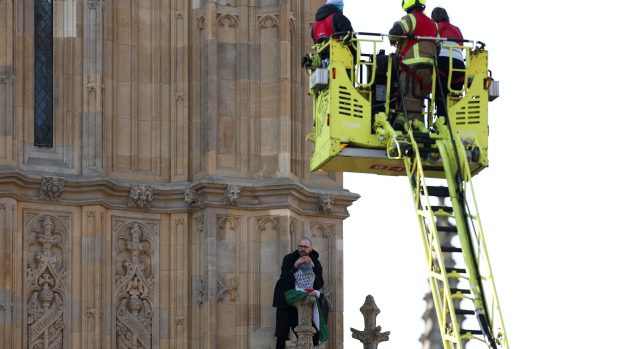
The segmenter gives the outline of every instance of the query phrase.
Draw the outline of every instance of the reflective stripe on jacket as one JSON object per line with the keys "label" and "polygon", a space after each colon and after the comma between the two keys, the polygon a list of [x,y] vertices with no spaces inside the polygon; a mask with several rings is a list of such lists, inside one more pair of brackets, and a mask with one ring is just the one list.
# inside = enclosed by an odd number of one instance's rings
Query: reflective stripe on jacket
{"label": "reflective stripe on jacket", "polygon": [[433,20],[428,17],[422,11],[413,11],[405,16],[396,24],[400,25],[403,30],[404,35],[410,38],[398,40],[397,54],[401,57],[403,64],[409,65],[419,63],[431,63],[436,54],[436,43],[431,41],[420,41],[413,38],[413,36],[420,36],[437,37],[438,33],[437,25]]}

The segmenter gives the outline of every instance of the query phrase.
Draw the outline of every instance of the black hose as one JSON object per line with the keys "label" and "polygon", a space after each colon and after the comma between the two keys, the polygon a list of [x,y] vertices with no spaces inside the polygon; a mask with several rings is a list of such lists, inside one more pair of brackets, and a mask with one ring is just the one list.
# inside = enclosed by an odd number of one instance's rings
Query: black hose
{"label": "black hose", "polygon": [[[442,96],[442,101],[443,101],[446,113],[446,122],[449,133],[450,133],[451,141],[455,155],[456,160],[457,168],[455,179],[458,185],[458,191],[461,195],[464,190],[462,186],[464,181],[461,171],[461,167],[459,155],[453,131],[451,125],[447,106],[447,102],[444,94],[443,93],[443,87],[440,79],[436,79],[438,87],[437,85],[436,91],[438,88]],[[438,74],[438,69],[437,60],[436,57],[433,61],[434,67],[436,74]]]}

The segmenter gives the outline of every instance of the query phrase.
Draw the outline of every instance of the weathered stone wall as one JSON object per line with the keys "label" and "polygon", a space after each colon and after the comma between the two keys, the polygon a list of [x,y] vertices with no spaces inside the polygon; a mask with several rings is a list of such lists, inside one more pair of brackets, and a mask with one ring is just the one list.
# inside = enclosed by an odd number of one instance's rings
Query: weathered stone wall
{"label": "weathered stone wall", "polygon": [[0,0],[0,348],[153,348],[266,349],[274,346],[275,311],[270,304],[282,257],[293,249],[299,237],[310,235],[325,267],[325,291],[332,306],[329,349],[342,348],[342,223],[356,195],[342,189],[342,176],[334,173],[308,173],[311,148],[304,136],[311,130],[311,102],[306,93],[307,77],[299,66],[299,58],[310,45],[309,30],[314,11],[321,1],[277,0],[54,0],[54,147],[34,147],[33,0]]}
{"label": "weathered stone wall", "polygon": [[14,65],[13,60],[14,46],[13,42],[14,26],[11,1],[5,0],[0,0],[0,165],[11,164],[15,164],[15,156],[16,156],[14,144],[15,134],[15,130],[13,105],[14,101],[13,94],[14,89],[13,85],[14,81]]}

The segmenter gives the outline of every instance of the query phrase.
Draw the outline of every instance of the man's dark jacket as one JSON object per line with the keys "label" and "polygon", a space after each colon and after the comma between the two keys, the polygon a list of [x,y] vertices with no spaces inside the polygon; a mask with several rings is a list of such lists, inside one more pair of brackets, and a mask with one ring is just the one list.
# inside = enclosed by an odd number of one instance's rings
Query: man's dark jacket
{"label": "man's dark jacket", "polygon": [[[336,6],[331,4],[327,4],[319,8],[315,16],[315,20],[318,21],[322,20],[329,16],[329,15],[334,14],[332,18],[332,23],[335,33],[346,32],[354,32],[350,21]],[[314,36],[314,25],[311,30],[311,35],[315,43],[317,42]]]}
{"label": "man's dark jacket", "polygon": [[[280,308],[286,308],[289,306],[285,299],[284,293],[288,290],[295,288],[295,279],[294,274],[298,269],[294,267],[295,261],[301,257],[298,251],[294,251],[283,258],[280,279],[278,280],[274,289],[273,306]],[[319,259],[319,253],[313,250],[309,254],[314,264],[313,270],[315,274],[315,280],[313,286],[314,289],[319,290],[323,288],[324,282],[322,273],[323,269]]]}

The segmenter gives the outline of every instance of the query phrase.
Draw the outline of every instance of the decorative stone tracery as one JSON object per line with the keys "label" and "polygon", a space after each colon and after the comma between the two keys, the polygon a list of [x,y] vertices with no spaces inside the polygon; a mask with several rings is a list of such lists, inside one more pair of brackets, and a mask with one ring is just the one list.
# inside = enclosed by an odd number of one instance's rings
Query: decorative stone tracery
{"label": "decorative stone tracery", "polygon": [[257,22],[257,29],[273,28],[277,28],[279,25],[279,16],[277,15],[273,15],[267,14],[269,15],[259,16]]}
{"label": "decorative stone tracery", "polygon": [[240,16],[238,15],[224,14],[219,14],[218,12],[217,17],[217,22],[219,26],[227,26],[233,28],[238,28],[239,26]]}
{"label": "decorative stone tracery", "polygon": [[97,9],[100,5],[100,0],[88,0],[88,8],[92,10]]}
{"label": "decorative stone tracery", "polygon": [[34,226],[28,228],[26,238],[27,254],[26,287],[26,295],[28,302],[26,306],[27,320],[27,348],[37,349],[41,348],[52,349],[58,349],[63,348],[65,325],[65,303],[68,292],[66,271],[69,264],[65,257],[67,245],[67,230],[51,216],[43,216],[35,220]]}
{"label": "decorative stone tracery", "polygon": [[220,302],[224,301],[226,295],[228,294],[229,301],[233,303],[237,301],[238,293],[239,281],[235,278],[229,278],[228,280],[220,277],[217,281],[217,285],[218,291],[217,297]]}
{"label": "decorative stone tracery", "polygon": [[157,246],[154,237],[147,227],[137,223],[122,226],[117,236],[116,261],[117,268],[115,286],[116,322],[116,347],[120,349],[145,349],[152,348],[154,295],[156,284],[152,261]]}

